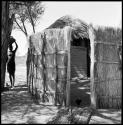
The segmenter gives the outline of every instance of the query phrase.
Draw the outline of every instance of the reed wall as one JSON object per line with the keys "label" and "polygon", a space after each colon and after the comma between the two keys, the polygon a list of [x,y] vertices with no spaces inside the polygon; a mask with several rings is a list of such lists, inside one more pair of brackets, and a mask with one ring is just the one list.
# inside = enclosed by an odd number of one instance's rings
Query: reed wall
{"label": "reed wall", "polygon": [[28,72],[27,74],[29,91],[41,102],[50,104],[55,105],[66,105],[67,97],[68,97],[67,94],[68,85],[66,84],[71,84],[68,82],[68,78],[67,74],[69,65],[68,63],[69,45],[70,40],[69,39],[69,28],[66,27],[64,30],[58,29],[49,29],[45,30],[41,33],[40,33],[30,36],[30,45],[28,55],[27,68]]}
{"label": "reed wall", "polygon": [[95,57],[94,70],[94,79],[96,98],[97,107],[100,108],[121,108],[121,93],[122,89],[121,85],[122,81],[122,74],[120,68],[119,57],[117,48],[117,44],[115,43],[112,44],[111,42],[102,42],[98,41],[93,44],[95,44],[94,53]]}

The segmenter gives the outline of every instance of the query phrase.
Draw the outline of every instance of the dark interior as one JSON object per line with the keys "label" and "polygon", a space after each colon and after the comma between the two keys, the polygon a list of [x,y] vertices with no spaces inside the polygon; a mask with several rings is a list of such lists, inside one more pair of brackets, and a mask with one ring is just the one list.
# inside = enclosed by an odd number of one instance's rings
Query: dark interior
{"label": "dark interior", "polygon": [[90,39],[84,38],[77,38],[79,39],[72,37],[71,46],[78,46],[87,48],[87,77],[90,77]]}
{"label": "dark interior", "polygon": [[[84,69],[86,69],[86,73],[87,78],[85,77],[85,79],[81,79],[77,81],[76,80],[74,81],[71,80],[71,90],[70,88],[71,92],[70,97],[71,101],[69,102],[71,102],[71,106],[76,106],[74,107],[78,106],[77,107],[79,106],[84,107],[90,106],[91,102],[90,97],[90,80],[88,79],[86,79],[91,77],[90,76],[90,40],[86,38],[78,38],[78,39],[74,37],[73,36],[71,43],[71,57],[72,55],[71,60],[71,78],[75,78],[73,77],[74,72],[75,70],[75,72],[80,70],[81,71],[85,71]],[[74,66],[77,67],[78,67],[78,69],[74,70]],[[84,68],[81,70],[82,66]],[[72,48],[73,46],[73,50]],[[77,49],[74,49],[75,48]],[[82,54],[84,55],[81,55]]]}

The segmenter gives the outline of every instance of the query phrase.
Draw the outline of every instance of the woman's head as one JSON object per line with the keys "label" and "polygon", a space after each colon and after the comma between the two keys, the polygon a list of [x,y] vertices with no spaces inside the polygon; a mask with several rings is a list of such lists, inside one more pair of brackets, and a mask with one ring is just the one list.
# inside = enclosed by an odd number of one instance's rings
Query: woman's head
{"label": "woman's head", "polygon": [[15,42],[15,40],[11,35],[9,39],[9,44],[11,44]]}

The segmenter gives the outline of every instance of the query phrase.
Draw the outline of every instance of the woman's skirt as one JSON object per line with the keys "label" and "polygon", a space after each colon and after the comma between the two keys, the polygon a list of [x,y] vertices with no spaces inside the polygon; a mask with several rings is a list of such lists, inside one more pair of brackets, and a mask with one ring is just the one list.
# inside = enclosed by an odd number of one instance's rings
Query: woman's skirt
{"label": "woman's skirt", "polygon": [[7,64],[7,70],[9,74],[14,74],[15,72],[15,62],[13,62],[9,61]]}

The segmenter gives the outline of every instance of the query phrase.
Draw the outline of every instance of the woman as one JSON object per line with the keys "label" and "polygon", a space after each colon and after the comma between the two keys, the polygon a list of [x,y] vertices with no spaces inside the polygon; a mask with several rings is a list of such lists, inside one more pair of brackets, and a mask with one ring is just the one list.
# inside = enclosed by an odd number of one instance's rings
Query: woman
{"label": "woman", "polygon": [[[8,48],[8,54],[7,67],[7,71],[8,71],[11,84],[12,89],[14,87],[15,77],[15,54],[17,50],[18,46],[14,38],[12,37],[10,37]],[[16,47],[13,51],[13,47],[12,44],[15,43]]]}

